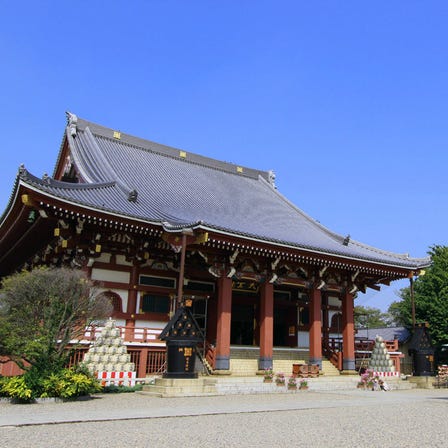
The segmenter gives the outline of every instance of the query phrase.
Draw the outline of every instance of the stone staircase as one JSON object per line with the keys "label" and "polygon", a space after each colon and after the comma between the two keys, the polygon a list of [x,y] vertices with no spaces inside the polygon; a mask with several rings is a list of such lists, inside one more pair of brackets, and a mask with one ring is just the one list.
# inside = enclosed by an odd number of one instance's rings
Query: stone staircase
{"label": "stone staircase", "polygon": [[[221,377],[202,377],[195,379],[169,379],[157,378],[154,385],[145,385],[140,393],[160,397],[216,396],[223,395],[227,395],[295,393],[297,394],[311,392],[349,391],[356,392],[359,380],[359,375],[343,375],[330,377],[308,378],[308,391],[296,390],[288,390],[287,386],[277,386],[275,382],[269,383],[265,383],[262,376],[258,375],[256,376],[242,377],[227,376]],[[413,389],[415,385],[408,381],[404,381],[398,378],[390,378],[387,382],[391,390],[406,389]]]}
{"label": "stone staircase", "polygon": [[[256,374],[258,370],[259,347],[231,347],[230,364],[230,369],[232,376],[252,376]],[[277,372],[283,371],[287,374],[292,371],[292,364],[297,363],[304,363],[308,362],[308,352],[288,349],[274,349],[273,369]]]}
{"label": "stone staircase", "polygon": [[[239,376],[252,376],[256,374],[258,370],[258,363],[259,351],[258,347],[231,347],[230,369],[232,377]],[[292,364],[305,364],[309,362],[309,351],[289,349],[275,348],[273,355],[273,368],[274,372],[283,372],[287,375],[292,374]],[[338,376],[341,374],[336,367],[334,367],[330,361],[323,359],[322,366],[321,375],[328,376]]]}
{"label": "stone staircase", "polygon": [[169,397],[205,396],[219,395],[216,389],[216,379],[209,377],[199,377],[201,378],[190,379],[156,378],[154,384],[144,385],[142,389],[139,393],[147,395],[170,398]]}
{"label": "stone staircase", "polygon": [[322,369],[321,374],[325,376],[325,377],[329,377],[340,376],[340,373],[338,369],[328,360],[323,358],[322,363]]}
{"label": "stone staircase", "polygon": [[[162,397],[177,397],[223,395],[234,394],[261,394],[284,393],[306,393],[306,391],[294,391],[288,390],[287,386],[277,386],[274,382],[265,384],[263,375],[257,374],[259,350],[257,347],[231,347],[230,375],[204,375],[194,379],[174,379],[156,378],[154,384],[145,385],[140,393]],[[323,391],[348,390],[355,391],[360,378],[358,375],[343,375],[325,358],[322,363],[322,369],[318,378],[307,378],[308,386],[310,391]],[[289,349],[274,349],[274,355],[273,368],[274,372],[284,372],[287,379],[292,373],[292,364],[309,363],[308,351]],[[399,378],[387,378],[387,382],[391,390],[400,389],[410,389],[416,386],[409,381],[403,381]]]}

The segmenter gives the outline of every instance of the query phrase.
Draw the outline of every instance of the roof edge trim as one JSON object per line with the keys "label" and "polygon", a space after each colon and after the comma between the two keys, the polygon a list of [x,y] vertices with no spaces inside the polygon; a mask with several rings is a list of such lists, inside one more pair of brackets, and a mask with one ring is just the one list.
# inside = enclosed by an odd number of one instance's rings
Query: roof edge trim
{"label": "roof edge trim", "polygon": [[431,262],[429,257],[425,258],[410,258],[409,261],[415,261],[416,263],[420,262],[421,264],[410,265],[396,264],[379,260],[370,260],[366,258],[350,257],[345,255],[328,252],[313,248],[313,249],[300,246],[296,246],[289,244],[282,243],[272,240],[263,240],[252,236],[242,236],[201,224],[191,227],[195,229],[198,228],[208,231],[232,237],[238,237],[246,240],[264,244],[270,244],[279,247],[296,250],[300,250],[305,252],[348,260],[356,261],[371,264],[382,264],[380,265],[391,267],[409,270],[424,268],[430,266]]}

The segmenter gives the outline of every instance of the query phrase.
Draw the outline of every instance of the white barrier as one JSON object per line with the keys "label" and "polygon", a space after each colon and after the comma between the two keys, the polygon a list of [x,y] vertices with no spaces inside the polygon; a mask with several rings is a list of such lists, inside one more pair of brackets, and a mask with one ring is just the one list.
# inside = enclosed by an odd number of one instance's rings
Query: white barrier
{"label": "white barrier", "polygon": [[373,371],[372,374],[373,377],[377,376],[382,377],[380,376],[391,377],[399,377],[400,375],[400,373],[398,372],[381,372]]}
{"label": "white barrier", "polygon": [[126,371],[127,372],[120,371],[122,372],[116,371],[101,371],[96,373],[97,379],[101,380],[101,385],[104,386],[114,385],[131,387],[135,386],[136,382],[136,372]]}

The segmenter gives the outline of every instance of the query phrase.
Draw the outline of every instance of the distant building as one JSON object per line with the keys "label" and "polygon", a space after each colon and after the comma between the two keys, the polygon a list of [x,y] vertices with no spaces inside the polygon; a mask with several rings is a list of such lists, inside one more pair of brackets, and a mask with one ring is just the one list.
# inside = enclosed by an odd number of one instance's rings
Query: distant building
{"label": "distant building", "polygon": [[[70,113],[52,177],[37,178],[21,166],[8,205],[0,220],[0,275],[5,276],[19,269],[43,265],[70,265],[87,271],[92,279],[100,282],[102,292],[109,295],[114,305],[114,317],[118,325],[126,328],[126,340],[164,349],[158,335],[178,305],[186,298],[193,299],[193,311],[205,335],[208,358],[214,370],[231,370],[232,348],[244,346],[256,353],[258,369],[270,367],[275,360],[277,347],[304,352],[311,363],[322,365],[323,356],[340,358],[339,368],[347,372],[355,369],[353,306],[356,293],[385,286],[396,280],[410,277],[429,265],[429,258],[417,259],[375,248],[330,231],[295,206],[276,189],[274,173],[223,162],[142,139],[89,122]],[[144,373],[149,361],[140,358],[140,370]],[[331,343],[336,338],[342,338],[342,346]],[[363,205],[354,203],[353,213]],[[317,172],[316,181],[326,182]],[[338,200],[337,192],[331,191],[334,201]],[[291,167],[299,174],[303,167]]]}
{"label": "distant building", "polygon": [[374,340],[377,335],[388,341],[397,340],[400,346],[404,344],[409,341],[411,335],[410,331],[406,328],[401,326],[395,327],[388,327],[368,328],[358,329],[356,335],[359,338],[364,338]]}

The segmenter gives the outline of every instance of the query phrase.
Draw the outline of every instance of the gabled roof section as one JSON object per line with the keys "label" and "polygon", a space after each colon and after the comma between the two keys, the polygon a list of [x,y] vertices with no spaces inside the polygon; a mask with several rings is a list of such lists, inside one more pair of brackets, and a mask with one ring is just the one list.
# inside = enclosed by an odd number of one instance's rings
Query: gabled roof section
{"label": "gabled roof section", "polygon": [[98,146],[94,151],[85,152],[86,147],[94,147],[99,144],[104,145],[108,142],[110,150],[119,150],[123,145],[136,148],[140,151],[157,154],[172,159],[182,160],[187,163],[194,164],[207,168],[226,172],[256,179],[260,176],[269,182],[273,183],[273,172],[258,170],[225,162],[164,145],[127,134],[82,119],[73,114],[67,112],[68,122],[66,133],[71,149],[81,173],[85,176],[87,181],[96,181],[115,174],[113,166],[109,164]]}
{"label": "gabled roof section", "polygon": [[369,246],[332,232],[304,213],[276,190],[271,172],[247,168],[197,155],[118,132],[84,120],[69,114],[66,136],[72,161],[83,183],[76,184],[36,178],[25,171],[21,175],[21,181],[49,195],[88,207],[163,225],[166,229],[175,231],[184,227],[199,227],[237,237],[353,259],[412,269],[429,265],[429,258],[413,259],[401,254],[396,254]]}

